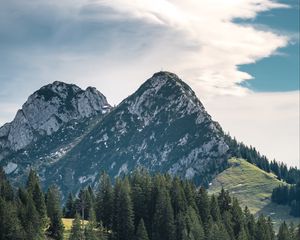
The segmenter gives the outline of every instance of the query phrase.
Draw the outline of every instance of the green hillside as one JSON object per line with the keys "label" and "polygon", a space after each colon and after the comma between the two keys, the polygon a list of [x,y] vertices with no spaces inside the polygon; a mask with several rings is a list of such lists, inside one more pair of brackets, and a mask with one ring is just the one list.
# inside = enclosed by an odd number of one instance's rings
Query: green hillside
{"label": "green hillside", "polygon": [[211,194],[219,192],[222,187],[227,190],[229,190],[231,194],[237,197],[242,206],[247,205],[252,213],[258,215],[263,214],[272,217],[276,230],[279,224],[284,220],[289,222],[300,223],[300,218],[295,218],[289,215],[290,207],[276,204],[271,202],[271,198],[272,190],[280,184],[285,184],[277,179],[275,175],[266,172],[242,159],[236,159],[234,158],[229,160],[231,167],[219,174],[210,185],[209,190]]}

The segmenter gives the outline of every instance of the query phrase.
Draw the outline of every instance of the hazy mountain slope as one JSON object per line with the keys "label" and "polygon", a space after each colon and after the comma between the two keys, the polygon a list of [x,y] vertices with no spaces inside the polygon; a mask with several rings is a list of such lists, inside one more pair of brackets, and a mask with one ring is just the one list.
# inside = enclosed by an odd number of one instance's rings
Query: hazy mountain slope
{"label": "hazy mountain slope", "polygon": [[216,193],[220,191],[223,186],[225,190],[229,190],[232,195],[238,198],[242,206],[248,206],[252,213],[259,215],[260,214],[271,216],[277,228],[283,220],[296,222],[300,223],[300,218],[295,218],[289,215],[290,207],[275,204],[271,202],[271,198],[272,190],[280,184],[286,184],[283,182],[278,180],[275,175],[266,172],[242,159],[234,159],[229,160],[230,167],[218,175],[212,182],[209,188],[209,193]]}

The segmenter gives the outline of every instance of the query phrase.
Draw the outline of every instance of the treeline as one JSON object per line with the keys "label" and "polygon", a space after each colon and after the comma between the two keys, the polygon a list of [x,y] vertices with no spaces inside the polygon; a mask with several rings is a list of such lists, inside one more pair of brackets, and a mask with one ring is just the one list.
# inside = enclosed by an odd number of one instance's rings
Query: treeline
{"label": "treeline", "polygon": [[299,184],[288,186],[289,185],[285,185],[277,186],[279,187],[273,189],[272,196],[272,201],[278,204],[285,205],[289,205],[291,208],[290,215],[297,217],[300,217],[300,183],[297,183]]}
{"label": "treeline", "polygon": [[[81,190],[75,198],[70,194],[63,211],[64,217],[74,218],[69,240],[203,240],[276,240],[292,240],[299,239],[300,231],[293,226],[288,226],[283,222],[277,237],[274,232],[271,219],[261,216],[256,220],[246,207],[243,211],[236,199],[231,197],[228,192],[223,190],[217,195],[209,196],[204,188],[197,189],[193,183],[164,175],[151,176],[143,171],[138,171],[123,179],[116,179],[115,184],[111,185],[111,180],[108,175],[102,173],[96,193],[89,187]],[[0,169],[0,240],[34,240],[49,239],[60,240],[64,238],[64,227],[62,221],[62,215],[59,190],[54,186],[50,187],[45,194],[41,190],[38,176],[34,171],[30,171],[26,186],[15,191],[11,186],[2,169]],[[83,219],[88,219],[87,223],[83,224]]]}
{"label": "treeline", "polygon": [[197,189],[193,183],[164,175],[151,176],[144,172],[139,171],[123,179],[117,179],[113,187],[110,177],[104,173],[101,177],[95,196],[90,188],[81,190],[77,198],[70,194],[66,203],[64,210],[65,217],[78,218],[77,213],[81,213],[81,217],[89,219],[88,213],[95,212],[97,225],[105,232],[108,239],[117,240],[219,240],[292,240],[299,239],[300,233],[293,225],[288,226],[284,223],[276,237],[271,219],[261,216],[256,220],[247,207],[243,211],[236,199],[231,197],[228,192],[223,190],[217,195],[209,196],[204,187]]}
{"label": "treeline", "polygon": [[275,174],[279,180],[283,180],[290,184],[295,184],[300,182],[300,169],[293,167],[288,168],[286,164],[278,162],[274,160],[270,161],[265,156],[260,154],[255,148],[251,146],[249,147],[233,138],[229,134],[225,135],[225,140],[229,146],[229,151],[231,155],[240,158],[242,158],[255,165],[261,169],[267,172],[271,172]]}

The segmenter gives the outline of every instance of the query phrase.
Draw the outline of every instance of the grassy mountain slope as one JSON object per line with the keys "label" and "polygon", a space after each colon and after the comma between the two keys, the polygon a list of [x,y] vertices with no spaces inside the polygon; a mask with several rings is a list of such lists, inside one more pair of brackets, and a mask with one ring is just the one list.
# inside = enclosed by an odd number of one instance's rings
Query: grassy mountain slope
{"label": "grassy mountain slope", "polygon": [[297,223],[300,223],[300,218],[295,218],[289,215],[290,207],[276,204],[271,202],[271,198],[272,190],[280,184],[285,184],[277,179],[275,175],[264,171],[242,159],[233,158],[229,160],[230,167],[217,176],[210,185],[209,190],[210,194],[219,192],[222,187],[227,190],[229,190],[231,194],[238,198],[242,206],[248,206],[252,213],[258,215],[263,214],[272,217],[276,230],[281,221],[285,221]]}

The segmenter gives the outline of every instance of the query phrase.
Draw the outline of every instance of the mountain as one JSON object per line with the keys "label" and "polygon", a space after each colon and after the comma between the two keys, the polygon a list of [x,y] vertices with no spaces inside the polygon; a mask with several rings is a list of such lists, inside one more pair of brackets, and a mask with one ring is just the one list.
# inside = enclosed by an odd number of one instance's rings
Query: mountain
{"label": "mountain", "polygon": [[[101,171],[105,171],[113,178],[130,172],[137,167],[145,168],[152,172],[166,172],[193,180],[198,184],[202,183],[207,184],[215,175],[226,167],[228,156],[228,147],[224,140],[224,134],[219,124],[213,121],[190,87],[172,73],[166,72],[158,72],[149,79],[133,94],[127,98],[107,114],[100,116],[91,111],[87,115],[85,107],[78,107],[79,99],[78,95],[89,95],[77,90],[71,102],[68,97],[62,98],[56,109],[61,109],[56,116],[72,116],[72,121],[61,121],[61,128],[55,127],[56,132],[47,135],[48,128],[41,128],[42,124],[31,124],[46,132],[40,140],[30,144],[1,161],[8,171],[9,165],[14,168],[10,173],[12,181],[21,181],[25,176],[30,166],[35,168],[39,173],[45,186],[55,182],[63,192],[70,191],[76,192],[79,188],[88,184],[95,185]],[[49,105],[54,97],[42,91],[47,96],[43,98],[44,103]],[[81,133],[68,136],[70,127]],[[49,152],[49,146],[54,141],[54,145]],[[102,107],[109,106],[104,100]],[[36,107],[37,111],[41,113],[43,109]],[[70,105],[74,107],[67,108],[73,101],[77,103]],[[67,149],[63,149],[67,142]],[[32,116],[33,121],[37,118]],[[101,112],[104,108],[99,108]]]}
{"label": "mountain", "polygon": [[258,216],[261,214],[272,217],[273,223],[276,230],[278,230],[280,224],[284,221],[298,223],[300,222],[300,218],[293,217],[289,214],[290,210],[290,206],[279,205],[271,201],[272,190],[280,185],[288,184],[279,180],[274,174],[266,172],[243,159],[231,158],[233,159],[229,159],[229,168],[217,175],[209,186],[209,194],[218,194],[222,187],[230,192],[232,196],[237,197],[242,207],[247,206],[254,215]]}
{"label": "mountain", "polygon": [[[23,161],[21,155],[23,154],[27,155],[32,153],[32,147],[35,146],[37,148],[42,146],[36,143],[42,143],[46,139],[51,140],[56,132],[64,132],[63,128],[75,121],[82,123],[95,116],[103,115],[111,109],[104,95],[95,89],[90,87],[84,90],[75,85],[56,81],[43,87],[31,95],[18,112],[12,122],[6,124],[0,128],[0,160],[5,163],[5,159],[12,158],[18,161]],[[7,167],[7,173],[17,166],[12,161]],[[50,154],[51,147],[45,147],[45,154]],[[73,135],[68,132],[69,140],[75,140],[69,135]],[[80,130],[75,128],[74,132]],[[76,137],[81,133],[77,133]],[[31,150],[27,152],[27,148]],[[30,162],[26,164],[31,165]]]}

